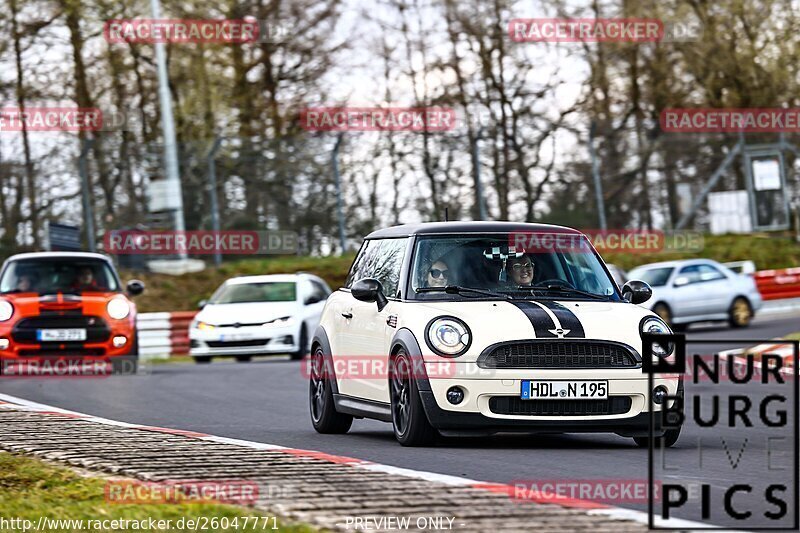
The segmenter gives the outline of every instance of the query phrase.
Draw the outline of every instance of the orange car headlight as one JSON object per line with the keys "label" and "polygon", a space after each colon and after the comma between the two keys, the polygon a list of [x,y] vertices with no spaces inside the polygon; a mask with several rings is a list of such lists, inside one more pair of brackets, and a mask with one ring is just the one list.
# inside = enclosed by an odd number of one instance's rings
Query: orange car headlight
{"label": "orange car headlight", "polygon": [[14,310],[13,306],[9,301],[0,299],[0,323],[8,320],[12,317]]}
{"label": "orange car headlight", "polygon": [[119,297],[110,300],[107,305],[107,311],[110,317],[114,319],[124,319],[129,315],[130,311],[130,306],[126,299]]}

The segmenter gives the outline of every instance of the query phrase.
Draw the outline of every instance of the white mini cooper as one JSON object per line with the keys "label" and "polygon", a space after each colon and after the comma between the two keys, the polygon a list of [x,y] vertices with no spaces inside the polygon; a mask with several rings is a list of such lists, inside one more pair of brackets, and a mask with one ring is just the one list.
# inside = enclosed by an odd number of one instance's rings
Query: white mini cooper
{"label": "white mini cooper", "polygon": [[[313,426],[319,433],[346,433],[354,418],[371,418],[393,423],[395,436],[402,445],[426,445],[438,436],[481,435],[503,432],[609,432],[631,437],[642,447],[649,443],[651,403],[657,411],[666,402],[680,401],[683,395],[682,380],[675,374],[654,374],[652,386],[643,370],[643,334],[671,334],[671,330],[656,314],[639,305],[651,296],[649,285],[631,280],[619,292],[603,261],[582,232],[559,226],[497,222],[447,222],[396,226],[368,234],[351,268],[344,287],[330,295],[311,344],[309,402]],[[652,433],[667,447],[677,442],[681,427],[662,428],[658,415]],[[672,357],[675,344],[653,343],[653,362]]]}

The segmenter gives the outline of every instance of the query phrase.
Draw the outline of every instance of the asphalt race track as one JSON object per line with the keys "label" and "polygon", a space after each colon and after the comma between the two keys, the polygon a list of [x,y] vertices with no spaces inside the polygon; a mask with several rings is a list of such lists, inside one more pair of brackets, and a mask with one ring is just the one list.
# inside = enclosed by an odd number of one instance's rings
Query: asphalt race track
{"label": "asphalt race track", "polygon": [[[358,419],[347,436],[318,435],[310,425],[307,403],[307,383],[298,363],[283,359],[264,359],[246,363],[216,361],[210,365],[175,364],[149,365],[143,375],[100,378],[0,378],[0,393],[76,411],[127,422],[191,430],[223,436],[315,450],[403,467],[471,478],[480,481],[511,483],[521,480],[595,480],[606,479],[647,480],[647,451],[636,447],[632,440],[612,435],[577,435],[507,436],[479,439],[447,440],[432,448],[404,448],[396,444],[389,424]],[[737,469],[730,466],[742,449],[742,433],[736,429],[720,428],[713,439],[692,425],[686,425],[677,447],[667,452],[670,464],[696,464],[698,436],[710,451],[695,477],[718,488],[738,482],[764,483],[769,476],[789,476],[787,472],[768,474],[750,458],[767,454],[761,442],[743,450]],[[778,318],[766,317],[756,320],[749,329],[733,330],[720,326],[693,328],[687,336],[691,340],[767,339],[800,330],[798,315]],[[699,520],[697,498],[674,516]],[[736,385],[703,383],[686,387],[699,387],[726,393]],[[752,499],[754,513],[774,508],[759,494]],[[645,503],[609,502],[613,505],[647,510]],[[715,500],[713,522],[722,525],[727,522],[716,516],[723,504]],[[705,345],[709,351],[742,345]],[[731,450],[724,450],[719,438],[725,439]]]}

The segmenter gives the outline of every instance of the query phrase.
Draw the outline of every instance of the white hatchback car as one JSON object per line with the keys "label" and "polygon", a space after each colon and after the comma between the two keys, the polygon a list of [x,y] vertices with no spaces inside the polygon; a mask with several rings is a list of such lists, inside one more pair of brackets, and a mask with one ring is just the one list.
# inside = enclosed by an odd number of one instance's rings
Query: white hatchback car
{"label": "white hatchback car", "polygon": [[[450,222],[397,226],[368,234],[351,268],[345,286],[329,297],[319,327],[313,337],[309,371],[309,399],[312,424],[319,433],[345,433],[355,416],[392,422],[396,438],[402,445],[424,445],[439,435],[470,435],[503,432],[611,432],[630,437],[643,447],[649,443],[651,397],[655,411],[683,396],[682,380],[674,374],[654,374],[652,391],[643,368],[643,334],[672,334],[662,319],[639,304],[649,299],[650,289],[644,282],[630,281],[619,291],[603,262],[586,237],[576,230],[557,226],[495,222]],[[657,415],[653,434],[668,446],[677,441],[681,426],[663,427]],[[652,362],[671,357],[676,345],[653,343]]]}
{"label": "white hatchback car", "polygon": [[651,286],[654,294],[647,305],[676,331],[685,330],[689,323],[707,321],[727,321],[731,327],[739,328],[748,326],[755,314],[761,307],[763,302],[753,277],[747,274],[738,274],[720,263],[705,259],[696,259],[656,263],[640,266],[628,273],[633,278],[643,280]]}
{"label": "white hatchback car", "polygon": [[201,302],[201,309],[190,326],[190,355],[199,363],[209,362],[215,356],[235,357],[239,361],[248,361],[254,355],[281,353],[290,353],[293,359],[301,359],[308,351],[310,337],[318,326],[325,302],[331,291],[326,283],[319,277],[305,273],[291,274],[250,276],[231,278],[221,285],[209,300]]}

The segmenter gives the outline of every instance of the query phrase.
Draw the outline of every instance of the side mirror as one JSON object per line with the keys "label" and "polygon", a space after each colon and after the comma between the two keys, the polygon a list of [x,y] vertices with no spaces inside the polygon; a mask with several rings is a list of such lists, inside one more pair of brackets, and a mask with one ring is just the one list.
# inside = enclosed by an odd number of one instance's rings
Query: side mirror
{"label": "side mirror", "polygon": [[388,300],[384,294],[382,286],[380,282],[373,278],[365,278],[355,282],[351,289],[351,294],[358,300],[366,302],[376,302],[379,313],[388,304]]}
{"label": "side mirror", "polygon": [[639,280],[631,280],[626,282],[622,288],[622,295],[624,299],[630,303],[637,304],[644,303],[652,297],[652,288],[646,283]]}
{"label": "side mirror", "polygon": [[689,278],[685,276],[680,276],[675,279],[673,286],[675,287],[679,287],[684,286],[689,284]]}
{"label": "side mirror", "polygon": [[144,292],[145,288],[145,284],[139,280],[133,279],[128,282],[126,288],[127,293],[131,296],[136,296]]}
{"label": "side mirror", "polygon": [[203,299],[199,301],[197,307],[201,310],[207,305],[208,301],[207,299]]}

